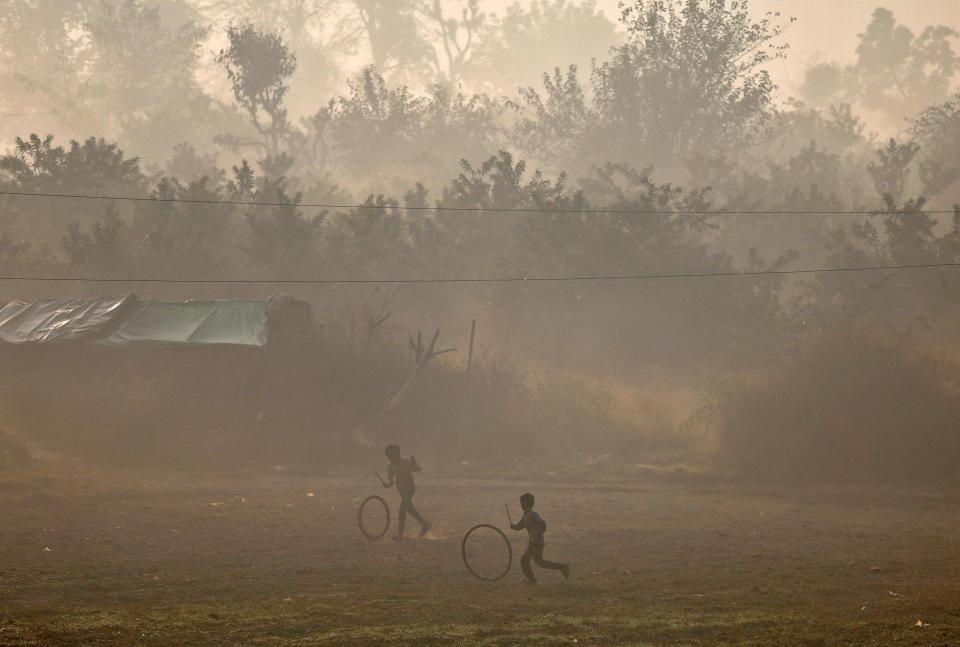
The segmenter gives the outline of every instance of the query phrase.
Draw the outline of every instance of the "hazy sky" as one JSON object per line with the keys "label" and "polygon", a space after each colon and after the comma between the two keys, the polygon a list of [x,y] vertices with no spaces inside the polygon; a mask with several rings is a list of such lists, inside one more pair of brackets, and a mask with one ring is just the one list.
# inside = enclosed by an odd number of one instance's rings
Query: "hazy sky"
{"label": "hazy sky", "polygon": [[[749,5],[758,16],[767,11],[779,11],[785,16],[797,17],[797,22],[791,25],[785,35],[785,40],[791,44],[789,60],[775,65],[772,71],[785,91],[789,92],[798,85],[802,72],[810,62],[823,59],[834,59],[844,62],[852,57],[857,41],[857,36],[869,22],[872,12],[878,7],[884,7],[894,12],[897,20],[917,32],[932,24],[944,24],[960,31],[960,0],[753,0]],[[619,17],[618,0],[597,0],[597,5],[613,20]],[[493,11],[501,12],[507,6],[513,4],[515,0],[486,0],[481,4]]]}

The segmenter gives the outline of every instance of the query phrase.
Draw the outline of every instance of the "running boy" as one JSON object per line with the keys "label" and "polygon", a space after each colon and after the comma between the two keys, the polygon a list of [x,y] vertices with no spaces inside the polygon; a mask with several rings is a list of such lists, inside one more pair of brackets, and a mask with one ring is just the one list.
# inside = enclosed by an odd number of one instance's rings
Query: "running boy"
{"label": "running boy", "polygon": [[527,529],[529,541],[527,549],[521,558],[521,568],[529,583],[534,585],[537,581],[530,566],[531,557],[537,565],[542,568],[561,571],[565,579],[569,579],[569,564],[553,562],[543,559],[544,541],[544,534],[546,530],[546,523],[538,513],[533,510],[534,500],[534,494],[526,493],[520,497],[520,503],[524,513],[517,524],[510,523],[513,530]]}
{"label": "running boy", "polygon": [[413,473],[421,470],[414,457],[402,458],[399,445],[391,444],[386,447],[385,454],[389,461],[387,472],[387,481],[383,483],[385,489],[395,485],[401,497],[397,534],[394,539],[398,541],[403,537],[407,513],[409,512],[421,525],[420,537],[426,536],[432,525],[424,519],[415,508],[412,501],[415,490]]}

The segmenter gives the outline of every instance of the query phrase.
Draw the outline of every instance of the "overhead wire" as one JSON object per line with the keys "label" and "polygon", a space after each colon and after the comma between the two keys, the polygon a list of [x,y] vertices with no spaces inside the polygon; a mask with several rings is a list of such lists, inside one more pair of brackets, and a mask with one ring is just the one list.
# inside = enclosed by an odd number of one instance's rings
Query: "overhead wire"
{"label": "overhead wire", "polygon": [[960,268],[960,263],[950,262],[935,263],[811,268],[787,270],[759,270],[712,272],[654,273],[640,274],[559,276],[531,276],[444,278],[380,278],[366,279],[344,278],[310,279],[182,279],[147,277],[139,278],[120,278],[79,276],[65,277],[0,276],[0,281],[75,282],[98,283],[148,283],[189,284],[320,285],[345,284],[464,284],[624,281],[665,279],[722,278],[796,275],[806,274],[949,268]]}
{"label": "overhead wire", "polygon": [[363,204],[264,202],[243,200],[222,200],[129,196],[34,192],[0,190],[0,196],[119,201],[146,203],[177,203],[234,206],[346,209],[365,209],[376,210],[397,208],[409,211],[470,212],[493,213],[608,214],[619,215],[879,215],[896,213],[957,214],[957,209],[943,210],[920,210],[916,211],[875,209],[869,210],[790,210],[676,209],[545,208],[539,207],[502,208],[498,207],[407,206],[388,204]]}

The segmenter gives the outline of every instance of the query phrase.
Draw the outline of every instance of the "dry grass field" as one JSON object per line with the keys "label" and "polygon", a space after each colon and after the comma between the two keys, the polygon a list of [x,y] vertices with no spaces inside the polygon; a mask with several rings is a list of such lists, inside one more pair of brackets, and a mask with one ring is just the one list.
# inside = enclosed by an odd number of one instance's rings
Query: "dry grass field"
{"label": "dry grass field", "polygon": [[[700,479],[585,480],[567,483],[560,475],[548,475],[505,480],[450,474],[439,476],[425,460],[417,503],[436,528],[426,539],[367,541],[358,530],[355,511],[363,496],[383,492],[372,475],[275,472],[229,476],[96,472],[89,468],[65,467],[55,474],[12,477],[0,483],[0,646],[155,645],[410,645],[827,645],[960,645],[960,492],[895,489],[814,488],[778,490]],[[460,540],[467,527],[488,521],[506,529],[503,507],[528,488],[538,494],[537,508],[549,522],[547,556],[573,562],[570,582],[553,572],[542,573],[539,587],[523,585],[518,565],[500,582],[484,583],[470,578],[460,559]],[[519,532],[510,534],[516,555],[526,542]],[[385,495],[395,505],[396,492]]]}

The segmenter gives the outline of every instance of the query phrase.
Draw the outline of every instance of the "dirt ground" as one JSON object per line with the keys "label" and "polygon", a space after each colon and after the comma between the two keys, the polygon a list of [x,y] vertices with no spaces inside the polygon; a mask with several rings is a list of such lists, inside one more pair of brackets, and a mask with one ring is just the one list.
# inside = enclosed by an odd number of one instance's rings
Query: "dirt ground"
{"label": "dirt ground", "polygon": [[[362,497],[383,492],[372,475],[274,472],[229,477],[73,472],[0,480],[0,645],[789,645],[960,645],[960,492],[895,489],[783,489],[779,491],[707,481],[564,482],[558,475],[509,482],[431,473],[427,464],[416,493],[419,507],[436,526],[427,539],[367,541],[358,530],[355,513]],[[528,488],[538,495],[537,509],[548,521],[546,557],[571,560],[574,569],[568,583],[556,572],[542,572],[539,587],[524,586],[517,562],[504,580],[488,584],[470,578],[460,559],[460,539],[469,526],[487,521],[506,529],[503,507]],[[510,533],[516,553],[526,544],[521,533]],[[395,506],[396,492],[384,494]]]}

